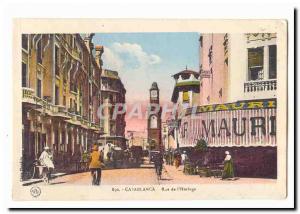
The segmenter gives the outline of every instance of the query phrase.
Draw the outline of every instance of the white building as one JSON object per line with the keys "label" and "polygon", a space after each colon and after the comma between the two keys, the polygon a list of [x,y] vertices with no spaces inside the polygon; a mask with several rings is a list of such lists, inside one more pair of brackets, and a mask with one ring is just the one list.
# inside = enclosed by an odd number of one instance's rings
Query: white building
{"label": "white building", "polygon": [[229,34],[228,38],[229,40],[229,65],[228,73],[229,71],[228,86],[228,98],[227,102],[235,102],[239,100],[265,99],[268,98],[276,98],[276,92],[277,84],[276,80],[277,74],[276,57],[277,53],[276,38],[276,34],[272,33],[257,34]]}

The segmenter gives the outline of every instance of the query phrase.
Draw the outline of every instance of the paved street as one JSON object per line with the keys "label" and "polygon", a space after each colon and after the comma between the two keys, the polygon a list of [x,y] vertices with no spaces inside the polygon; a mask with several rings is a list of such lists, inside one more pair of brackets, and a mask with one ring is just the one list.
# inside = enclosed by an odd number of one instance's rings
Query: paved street
{"label": "paved street", "polygon": [[[102,170],[102,178],[101,185],[133,185],[154,184],[158,184],[156,177],[155,172],[153,168],[139,168],[135,169],[120,169]],[[51,183],[54,185],[58,184],[73,185],[87,185],[91,184],[91,176],[89,172],[84,172],[86,173],[81,173],[68,175],[64,176],[54,179]]]}
{"label": "paved street", "polygon": [[[183,174],[182,170],[182,166],[177,169],[173,166],[164,165],[162,179],[158,181],[154,170],[153,165],[145,165],[140,168],[124,169],[111,169],[102,171],[102,185],[147,185],[151,184],[155,185],[178,184],[211,184],[234,183],[272,183],[277,181],[274,179],[246,178],[239,178],[235,180],[230,181],[226,180],[225,181],[218,178],[200,177],[197,175],[187,175]],[[62,176],[52,180],[51,185],[91,185],[91,177],[89,171],[84,173],[73,174]]]}

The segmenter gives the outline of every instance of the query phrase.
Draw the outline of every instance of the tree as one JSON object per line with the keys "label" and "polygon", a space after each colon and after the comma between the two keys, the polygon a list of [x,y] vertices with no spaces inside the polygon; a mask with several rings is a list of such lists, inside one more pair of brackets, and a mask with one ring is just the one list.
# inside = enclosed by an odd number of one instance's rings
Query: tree
{"label": "tree", "polygon": [[197,139],[197,143],[195,147],[195,150],[199,152],[203,152],[207,151],[207,143],[203,138],[198,140]]}

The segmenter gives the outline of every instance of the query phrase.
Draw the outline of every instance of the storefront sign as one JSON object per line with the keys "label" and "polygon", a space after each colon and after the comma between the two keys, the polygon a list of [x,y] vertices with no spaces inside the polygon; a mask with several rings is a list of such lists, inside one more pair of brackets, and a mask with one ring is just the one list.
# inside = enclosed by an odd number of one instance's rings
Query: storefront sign
{"label": "storefront sign", "polygon": [[276,146],[276,100],[268,100],[264,101],[255,101],[243,102],[243,108],[237,109],[233,109],[232,107],[236,108],[237,105],[231,104],[222,104],[222,107],[232,108],[220,111],[221,105],[211,105],[214,111],[199,112],[195,114],[186,115],[182,120],[179,132],[179,143],[181,147],[190,146],[195,146],[198,140],[202,138],[205,139],[210,147],[217,146]]}
{"label": "storefront sign", "polygon": [[193,113],[212,112],[219,111],[238,110],[257,109],[261,109],[276,108],[276,99],[269,99],[265,100],[256,100],[246,101],[242,101],[231,103],[217,104],[211,105],[197,106],[187,109],[186,114],[187,115],[189,115]]}

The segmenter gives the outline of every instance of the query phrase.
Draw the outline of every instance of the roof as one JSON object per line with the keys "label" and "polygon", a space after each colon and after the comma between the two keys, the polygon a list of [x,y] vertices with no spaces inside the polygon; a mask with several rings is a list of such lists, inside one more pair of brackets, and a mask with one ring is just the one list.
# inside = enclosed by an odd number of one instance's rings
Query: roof
{"label": "roof", "polygon": [[180,91],[191,90],[195,92],[195,93],[199,93],[200,89],[200,81],[184,81],[186,82],[177,83],[174,88],[172,95],[171,101],[176,104],[179,94]]}
{"label": "roof", "polygon": [[118,72],[116,71],[111,70],[107,69],[104,69],[102,73],[101,77],[104,77],[114,79],[120,79],[119,75],[118,77]]}
{"label": "roof", "polygon": [[158,86],[156,82],[153,82],[151,87],[150,90],[155,89],[157,90],[158,88]]}
{"label": "roof", "polygon": [[174,77],[176,79],[178,79],[180,75],[185,74],[192,74],[197,78],[198,78],[200,74],[197,72],[192,70],[186,69],[184,70],[179,72],[171,76]]}

